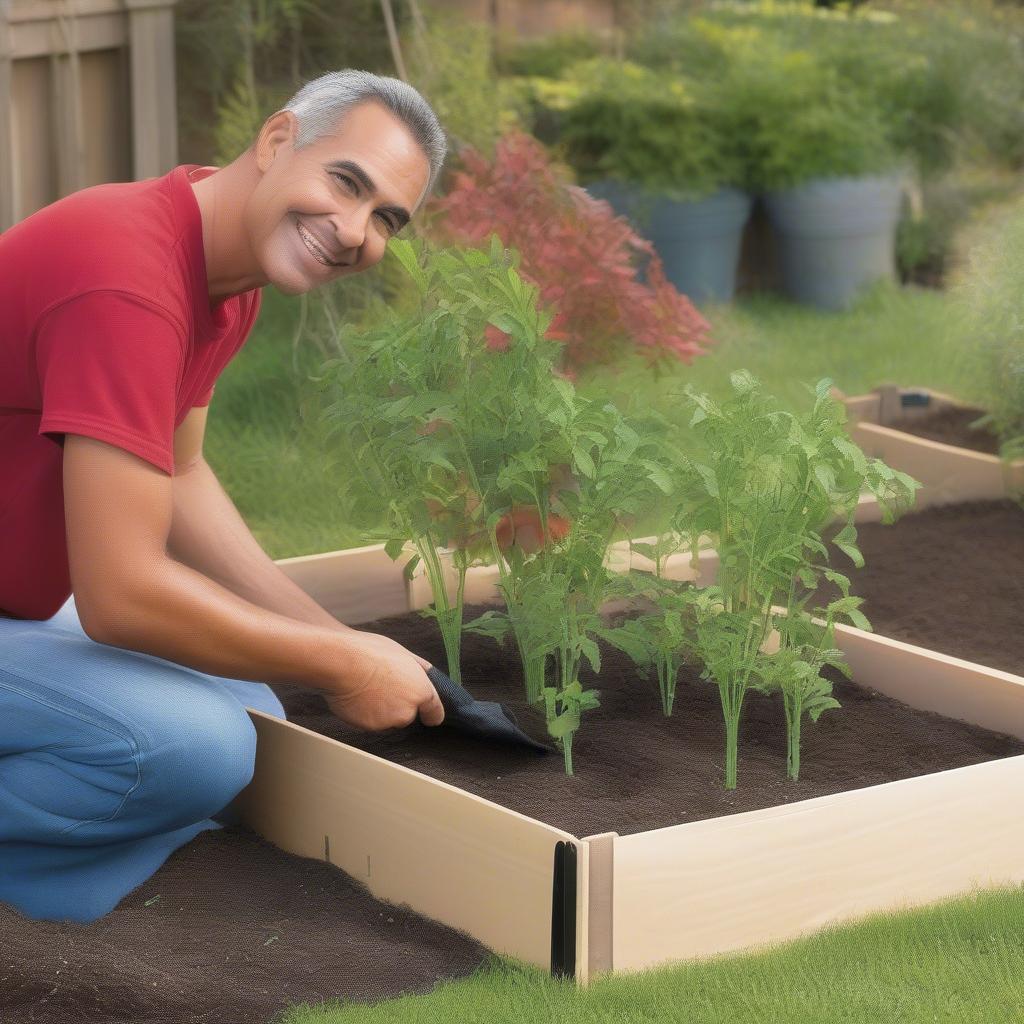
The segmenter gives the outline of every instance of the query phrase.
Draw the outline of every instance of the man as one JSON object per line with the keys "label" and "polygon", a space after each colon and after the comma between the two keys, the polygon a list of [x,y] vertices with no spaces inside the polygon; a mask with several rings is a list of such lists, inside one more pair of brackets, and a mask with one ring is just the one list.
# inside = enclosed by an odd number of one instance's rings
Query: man
{"label": "man", "polygon": [[246,706],[285,717],[267,682],[287,681],[319,689],[340,719],[368,730],[442,721],[444,712],[425,671],[430,664],[388,638],[342,625],[296,586],[263,552],[203,458],[203,434],[215,380],[250,333],[266,283],[292,296],[369,268],[429,194],[445,157],[444,133],[423,97],[402,81],[346,70],[311,81],[265,122],[251,148],[222,169],[181,165],[161,178],[88,187],[39,211],[0,236],[0,752],[0,898],[31,918],[88,922],[104,915],[196,834],[233,820],[227,806],[252,777],[256,736]]}

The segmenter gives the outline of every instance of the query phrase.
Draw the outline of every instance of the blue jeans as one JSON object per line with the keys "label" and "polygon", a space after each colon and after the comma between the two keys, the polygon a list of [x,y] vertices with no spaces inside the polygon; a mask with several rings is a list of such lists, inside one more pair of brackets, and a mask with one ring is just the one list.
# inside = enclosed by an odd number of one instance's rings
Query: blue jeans
{"label": "blue jeans", "polygon": [[72,596],[49,621],[29,621],[0,617],[0,899],[31,919],[90,923],[110,912],[123,897],[152,876],[170,854],[201,832],[237,822],[228,805],[253,776],[256,734],[246,706],[285,719],[284,707],[266,684],[209,675],[151,655],[124,650],[90,640],[81,627]]}

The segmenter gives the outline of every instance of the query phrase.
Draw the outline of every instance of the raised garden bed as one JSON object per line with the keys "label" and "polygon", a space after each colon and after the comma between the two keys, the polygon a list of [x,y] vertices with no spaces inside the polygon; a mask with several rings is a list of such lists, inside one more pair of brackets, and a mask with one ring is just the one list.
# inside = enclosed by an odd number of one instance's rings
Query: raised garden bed
{"label": "raised garden bed", "polygon": [[953,502],[1011,497],[1024,490],[1024,459],[1006,463],[996,454],[998,443],[991,434],[971,430],[968,425],[983,413],[950,396],[923,388],[899,388],[886,386],[863,395],[841,397],[848,410],[848,428],[851,437],[868,456],[882,459],[887,464],[910,474],[924,485],[916,494],[916,509]]}
{"label": "raised garden bed", "polygon": [[[398,745],[386,737],[359,737],[359,745],[395,751],[402,764],[302,727],[252,712],[260,738],[255,778],[237,803],[248,824],[285,850],[338,864],[380,896],[466,931],[494,949],[584,980],[598,970],[624,971],[781,940],[874,910],[927,903],[973,887],[1024,879],[1024,868],[1012,853],[1024,831],[1005,811],[1009,793],[1024,780],[1024,679],[840,625],[836,637],[861,687],[840,690],[845,707],[809,733],[809,775],[793,785],[769,767],[786,756],[777,721],[767,705],[746,724],[738,790],[726,795],[715,767],[716,752],[695,731],[707,693],[680,687],[695,700],[659,726],[662,747],[651,740],[655,714],[641,737],[607,709],[612,735],[632,749],[611,751],[595,734],[579,741],[579,779],[561,778],[556,762],[544,776],[535,760],[428,735]],[[381,547],[281,561],[298,583],[343,620],[363,623],[406,612],[413,589]],[[853,768],[824,764],[833,756],[823,738],[847,726],[856,731],[855,713],[887,704],[871,691],[963,722],[958,724],[917,717],[916,739],[884,739],[887,775],[872,754]],[[625,784],[615,758],[648,761],[655,783],[638,799],[635,770]],[[515,704],[516,690],[469,672],[478,692]],[[966,740],[965,721],[1002,734],[974,734],[975,745],[949,761],[954,735]],[[641,717],[656,705],[656,693],[636,680],[628,689]],[[443,740],[455,754],[440,767],[435,755],[416,761]],[[491,650],[483,672],[515,669]],[[314,696],[304,694],[293,713],[317,715]],[[478,580],[468,599],[486,597],[486,581]],[[713,560],[705,557],[700,577],[713,578]],[[705,782],[679,768],[690,763]],[[483,757],[474,793],[468,787]],[[914,749],[910,764],[897,751]],[[410,769],[408,762],[442,778]]]}
{"label": "raised garden bed", "polygon": [[[0,906],[0,928],[7,958],[0,962],[0,1017],[12,1023],[59,1024],[78,1019],[128,1024],[161,1016],[181,1023],[233,1020],[263,1024],[283,1005],[326,998],[379,999],[405,991],[427,991],[439,978],[464,976],[486,957],[482,946],[462,935],[375,900],[315,850],[310,858],[292,855],[239,827],[201,834],[95,927],[28,921]],[[1024,637],[1013,623],[1024,596],[1024,582],[1003,569],[1024,559],[1024,511],[1008,500],[929,509],[888,526],[864,525],[858,537],[868,565],[855,575],[854,589],[867,598],[865,609],[878,633],[1011,672],[1024,669]],[[835,764],[829,731],[845,729],[850,717],[887,702],[881,695],[855,701],[837,684],[843,708],[804,732],[804,769],[799,784],[785,781],[778,709],[748,707],[742,728],[738,789],[729,795],[712,783],[703,792],[722,803],[710,812],[726,824],[758,797],[791,814],[821,780],[821,772],[856,771],[856,766]],[[627,757],[627,784],[611,786],[611,797],[593,795],[608,767],[600,744],[601,719],[593,717],[580,737],[578,775],[568,781],[551,755],[543,788],[531,792],[535,800],[575,786],[597,802],[596,814],[637,780],[638,767],[628,757],[652,764],[646,741],[614,754]],[[373,547],[352,561],[369,598],[396,616],[409,605],[406,589],[371,569],[393,567]],[[311,590],[339,604],[358,599],[358,587],[322,570],[332,558],[316,556],[282,563]],[[692,712],[681,705],[670,721],[654,715],[658,727],[678,730],[678,756],[659,780],[693,764]],[[493,643],[467,635],[467,681],[477,694],[490,666],[504,667]],[[294,724],[316,729],[322,699],[313,692],[280,690]],[[465,763],[420,766],[453,782],[498,755],[468,744]],[[928,736],[908,749],[894,744],[893,751],[926,772],[939,744]],[[391,757],[413,756],[427,743],[436,750],[436,736],[410,737],[406,747],[380,736]],[[487,776],[477,770],[477,792],[489,796],[510,777],[508,769]],[[721,737],[716,735],[702,767],[714,781],[721,767]],[[877,784],[878,763],[843,781],[846,788]],[[422,654],[437,657],[437,641],[427,622],[412,620],[424,637]],[[548,896],[540,914],[550,917],[552,866],[548,864],[536,883]],[[678,700],[710,700],[709,691],[680,683]],[[631,681],[638,702],[656,703],[656,692]],[[562,818],[567,835],[589,834],[585,822]],[[956,566],[956,587],[934,586],[952,564]],[[592,856],[601,844],[590,841],[591,873],[609,865]],[[962,738],[972,730],[939,718],[940,724]],[[1006,756],[1006,739],[994,739],[1004,752],[986,751],[984,757]],[[683,916],[674,925],[684,935],[690,928]],[[846,844],[855,860],[860,839]],[[884,865],[874,880],[880,885],[887,874]],[[677,802],[681,822],[688,808]],[[471,843],[459,855],[473,857]],[[517,686],[500,699],[515,698]],[[592,813],[582,799],[578,811]]]}

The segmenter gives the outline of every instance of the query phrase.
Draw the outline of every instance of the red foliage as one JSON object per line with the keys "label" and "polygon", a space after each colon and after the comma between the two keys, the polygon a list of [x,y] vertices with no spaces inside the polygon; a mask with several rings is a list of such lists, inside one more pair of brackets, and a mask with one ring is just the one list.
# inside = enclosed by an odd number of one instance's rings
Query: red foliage
{"label": "red foliage", "polygon": [[[530,135],[514,132],[498,141],[493,164],[471,148],[460,153],[462,167],[447,195],[430,201],[434,231],[455,244],[479,244],[496,232],[503,243],[521,253],[520,275],[539,288],[540,300],[557,311],[546,336],[565,343],[565,366],[571,371],[614,355],[616,346],[627,338],[653,359],[671,355],[688,363],[704,350],[710,325],[665,277],[662,264],[651,243],[638,236],[625,218],[617,217],[606,202],[593,199],[584,190],[567,183],[551,163],[542,145]],[[637,280],[636,258],[649,256],[646,284]],[[497,348],[502,340],[495,334],[487,343]]]}

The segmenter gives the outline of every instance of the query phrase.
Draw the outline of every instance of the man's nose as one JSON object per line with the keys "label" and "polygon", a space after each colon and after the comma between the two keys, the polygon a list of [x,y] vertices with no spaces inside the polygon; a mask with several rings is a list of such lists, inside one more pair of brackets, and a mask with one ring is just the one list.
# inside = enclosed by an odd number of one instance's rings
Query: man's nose
{"label": "man's nose", "polygon": [[348,262],[353,262],[358,258],[360,250],[365,241],[368,215],[361,210],[356,210],[343,217],[331,217],[330,223],[341,257]]}

